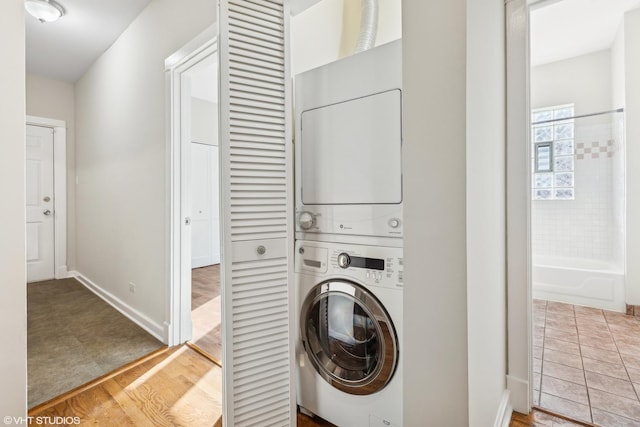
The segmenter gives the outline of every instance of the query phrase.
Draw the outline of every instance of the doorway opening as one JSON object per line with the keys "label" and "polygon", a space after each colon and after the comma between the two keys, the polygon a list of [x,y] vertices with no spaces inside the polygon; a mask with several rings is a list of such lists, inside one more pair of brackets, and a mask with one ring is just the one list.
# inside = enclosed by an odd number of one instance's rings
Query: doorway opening
{"label": "doorway opening", "polygon": [[629,66],[636,60],[630,48],[636,41],[633,28],[640,23],[639,3],[621,0],[613,2],[535,1],[528,10],[530,26],[528,125],[529,138],[528,199],[532,329],[531,384],[533,406],[580,421],[600,425],[633,425],[640,422],[640,360],[636,356],[640,350],[640,321],[628,309],[629,286],[626,273],[627,161],[626,143],[629,117],[626,107],[633,97],[629,85]]}
{"label": "doorway opening", "polygon": [[222,353],[221,328],[220,247],[219,161],[217,120],[218,110],[217,75],[217,59],[211,55],[183,73],[181,85],[190,92],[189,105],[182,105],[183,118],[191,117],[191,137],[183,141],[183,153],[186,158],[182,168],[183,191],[183,211],[190,221],[189,225],[191,245],[191,305],[192,337],[189,342],[191,346],[216,363],[221,365]]}
{"label": "doorway opening", "polygon": [[214,28],[210,28],[167,60],[166,67],[171,95],[171,117],[172,195],[171,199],[172,213],[172,275],[172,326],[169,337],[170,345],[186,343],[220,366],[222,358],[221,317],[221,288],[220,269],[221,257],[219,188],[220,184],[218,141],[218,69],[217,48]]}

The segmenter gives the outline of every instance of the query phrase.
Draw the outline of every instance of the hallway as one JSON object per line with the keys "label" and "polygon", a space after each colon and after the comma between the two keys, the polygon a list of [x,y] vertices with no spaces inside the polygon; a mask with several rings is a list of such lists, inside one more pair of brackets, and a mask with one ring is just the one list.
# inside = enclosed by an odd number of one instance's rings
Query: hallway
{"label": "hallway", "polygon": [[28,308],[27,319],[28,407],[33,407],[95,379],[162,347],[162,343],[86,288],[74,278],[69,278],[27,284],[27,300]]}

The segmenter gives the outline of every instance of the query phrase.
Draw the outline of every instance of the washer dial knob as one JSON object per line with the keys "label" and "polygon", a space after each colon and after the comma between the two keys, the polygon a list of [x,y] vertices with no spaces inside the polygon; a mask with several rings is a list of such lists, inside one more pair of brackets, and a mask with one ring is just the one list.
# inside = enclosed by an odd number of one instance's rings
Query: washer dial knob
{"label": "washer dial knob", "polygon": [[302,229],[306,230],[310,229],[315,226],[316,221],[315,217],[311,212],[305,211],[301,212],[298,218],[298,222],[300,226]]}
{"label": "washer dial knob", "polygon": [[400,220],[396,218],[393,218],[389,220],[389,226],[394,229],[399,227],[400,223]]}
{"label": "washer dial knob", "polygon": [[350,264],[350,258],[348,254],[346,253],[342,253],[338,255],[337,260],[338,266],[344,269],[348,268]]}

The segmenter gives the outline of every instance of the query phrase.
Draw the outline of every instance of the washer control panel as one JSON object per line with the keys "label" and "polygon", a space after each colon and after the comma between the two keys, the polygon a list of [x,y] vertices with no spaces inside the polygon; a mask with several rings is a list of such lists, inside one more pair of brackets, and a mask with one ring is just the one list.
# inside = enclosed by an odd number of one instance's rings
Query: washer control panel
{"label": "washer control panel", "polygon": [[331,276],[338,275],[345,277],[350,277],[367,285],[403,289],[403,266],[402,249],[398,248],[332,243],[296,241],[296,259],[295,272],[300,273],[313,273]]}
{"label": "washer control panel", "polygon": [[296,211],[296,231],[301,232],[319,234],[326,234],[372,236],[401,238],[403,234],[403,224],[401,218],[403,210],[395,205],[377,205],[371,208],[370,218],[364,220],[353,214],[353,207],[343,206],[306,205]]}

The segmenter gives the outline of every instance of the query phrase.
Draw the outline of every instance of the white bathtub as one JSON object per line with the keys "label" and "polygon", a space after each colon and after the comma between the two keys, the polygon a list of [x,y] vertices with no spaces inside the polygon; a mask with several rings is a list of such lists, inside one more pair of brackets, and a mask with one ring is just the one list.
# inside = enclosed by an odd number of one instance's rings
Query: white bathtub
{"label": "white bathtub", "polygon": [[621,268],[608,264],[590,260],[563,258],[534,257],[532,269],[532,288],[533,298],[567,303],[604,309],[621,312],[625,312],[625,286],[624,273]]}

